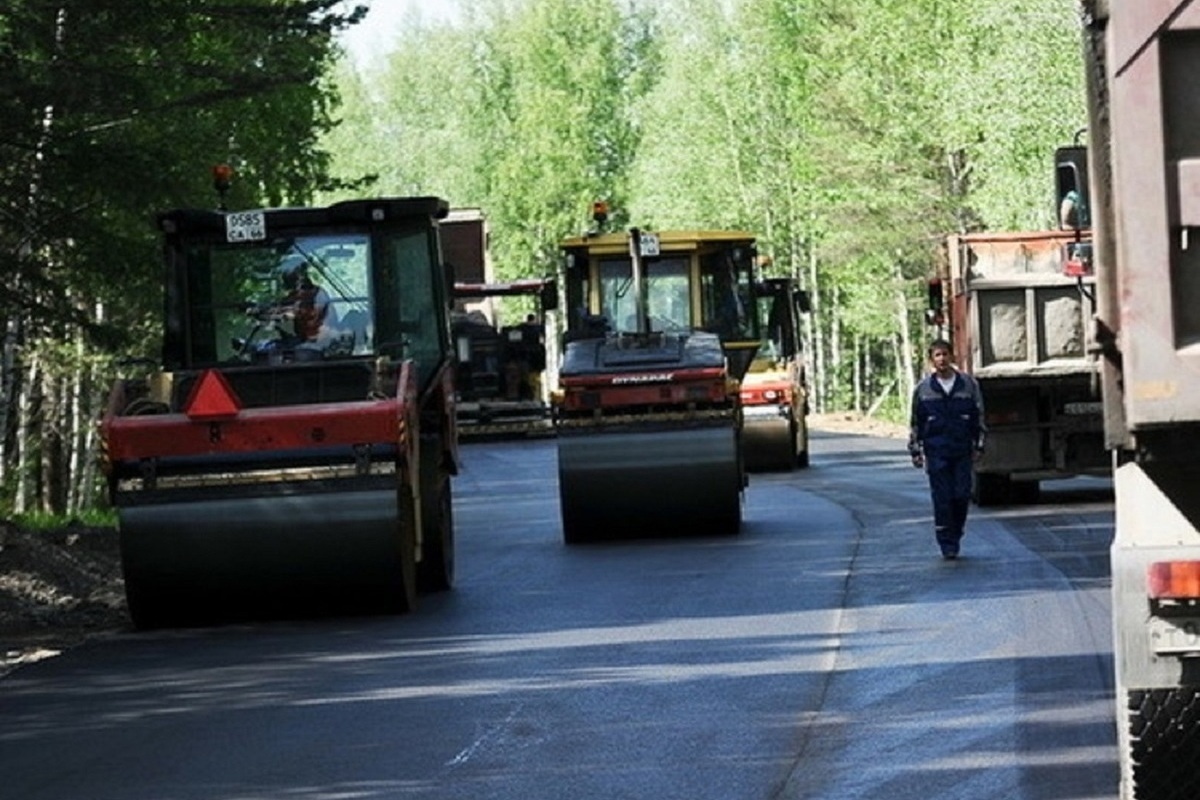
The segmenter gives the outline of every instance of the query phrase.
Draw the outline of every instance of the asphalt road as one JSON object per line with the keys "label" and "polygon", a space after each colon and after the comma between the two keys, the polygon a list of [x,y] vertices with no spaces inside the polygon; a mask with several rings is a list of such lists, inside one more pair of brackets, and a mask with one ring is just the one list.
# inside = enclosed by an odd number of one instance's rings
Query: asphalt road
{"label": "asphalt road", "polygon": [[[459,586],[449,594],[422,598],[421,610],[410,616],[279,623],[120,635],[23,668],[0,681],[0,797],[24,800],[183,800],[402,798],[729,800],[1000,798],[1007,800],[1079,800],[1117,797],[1107,550],[1112,531],[1112,491],[1103,481],[1050,483],[1038,506],[972,511],[960,561],[943,563],[933,541],[924,478],[893,439],[817,433],[808,471],[751,476],[741,535],[564,546],[559,531],[554,442],[470,444],[454,484]],[[663,493],[688,491],[664,480]]]}

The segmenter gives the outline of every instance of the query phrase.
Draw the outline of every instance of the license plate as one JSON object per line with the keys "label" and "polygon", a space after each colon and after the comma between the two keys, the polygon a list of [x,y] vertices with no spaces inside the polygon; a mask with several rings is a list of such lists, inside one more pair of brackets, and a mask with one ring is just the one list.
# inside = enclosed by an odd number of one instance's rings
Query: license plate
{"label": "license plate", "polygon": [[1151,646],[1154,652],[1162,655],[1200,653],[1200,618],[1172,618],[1150,617],[1149,628]]}
{"label": "license plate", "polygon": [[265,220],[265,215],[263,211],[246,211],[230,213],[225,216],[227,241],[232,242],[260,241],[266,239]]}
{"label": "license plate", "polygon": [[656,234],[648,233],[640,233],[639,248],[642,256],[651,257],[656,257],[660,255],[660,242],[659,238]]}
{"label": "license plate", "polygon": [[769,420],[777,419],[786,417],[788,410],[777,403],[768,403],[760,405],[744,405],[742,409],[743,413],[743,418],[747,421],[768,419]]}
{"label": "license plate", "polygon": [[1071,402],[1064,404],[1063,413],[1069,415],[1077,415],[1100,414],[1103,412],[1103,403],[1100,401],[1092,402]]}

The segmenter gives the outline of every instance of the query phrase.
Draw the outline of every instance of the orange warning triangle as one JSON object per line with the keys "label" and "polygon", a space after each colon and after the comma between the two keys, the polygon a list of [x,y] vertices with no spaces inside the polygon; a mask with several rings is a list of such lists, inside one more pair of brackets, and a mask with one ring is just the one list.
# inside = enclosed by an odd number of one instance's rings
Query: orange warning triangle
{"label": "orange warning triangle", "polygon": [[184,409],[187,416],[193,419],[206,419],[223,418],[236,416],[241,406],[238,398],[226,379],[220,372],[211,369],[203,372],[190,394]]}

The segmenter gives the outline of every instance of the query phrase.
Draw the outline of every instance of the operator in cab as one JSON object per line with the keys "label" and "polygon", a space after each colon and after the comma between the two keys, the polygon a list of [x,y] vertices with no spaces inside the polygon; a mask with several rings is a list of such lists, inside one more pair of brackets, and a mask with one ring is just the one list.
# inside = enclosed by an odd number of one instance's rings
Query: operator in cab
{"label": "operator in cab", "polygon": [[323,327],[332,322],[329,318],[330,310],[330,296],[324,289],[314,283],[309,276],[307,262],[299,256],[293,256],[284,261],[280,268],[281,279],[287,293],[280,304],[293,313],[293,327],[296,337],[303,342],[316,342],[321,336]]}

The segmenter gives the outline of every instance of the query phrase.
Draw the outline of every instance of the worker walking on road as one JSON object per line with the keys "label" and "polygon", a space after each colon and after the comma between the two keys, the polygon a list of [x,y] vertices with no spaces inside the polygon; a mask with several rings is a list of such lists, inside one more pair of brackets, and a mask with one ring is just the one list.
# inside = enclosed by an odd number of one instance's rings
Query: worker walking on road
{"label": "worker walking on road", "polygon": [[913,396],[908,448],[914,467],[924,467],[928,475],[933,507],[936,538],[944,559],[954,559],[958,556],[970,502],[973,463],[983,451],[986,431],[982,395],[976,379],[955,369],[950,343],[939,338],[929,345],[928,354],[932,368],[931,373],[918,383]]}

